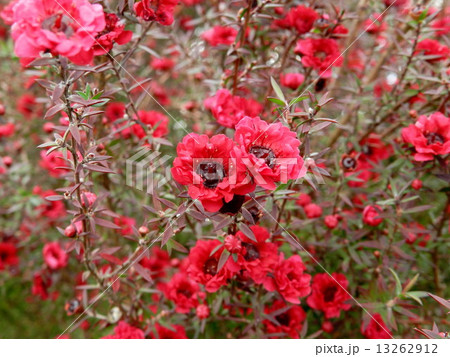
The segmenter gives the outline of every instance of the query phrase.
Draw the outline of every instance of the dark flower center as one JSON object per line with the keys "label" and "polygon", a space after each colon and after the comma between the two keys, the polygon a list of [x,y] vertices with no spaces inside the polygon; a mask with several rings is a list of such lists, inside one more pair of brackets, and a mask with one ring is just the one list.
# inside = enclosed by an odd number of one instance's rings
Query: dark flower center
{"label": "dark flower center", "polygon": [[63,32],[66,36],[68,38],[72,36],[74,32],[73,28],[70,25],[72,24],[72,20],[68,17],[62,14],[56,14],[46,19],[42,22],[42,27],[43,29],[51,31],[55,33],[59,32]]}
{"label": "dark flower center", "polygon": [[187,289],[179,289],[178,288],[177,293],[182,295],[188,298],[190,298],[192,295],[192,291],[191,291]]}
{"label": "dark flower center", "polygon": [[290,318],[288,313],[287,312],[280,314],[274,317],[281,325],[285,326],[289,326]]}
{"label": "dark flower center", "polygon": [[347,157],[349,156],[342,158],[342,167],[343,165],[344,169],[351,170],[355,169],[357,165],[357,161],[352,157]]}
{"label": "dark flower center", "polygon": [[324,296],[324,301],[326,302],[330,302],[334,300],[335,296],[336,293],[338,289],[336,286],[332,285],[333,286],[328,286],[325,290],[323,294]]}
{"label": "dark flower center", "polygon": [[214,258],[209,258],[205,263],[203,269],[204,273],[207,274],[211,275],[213,276],[217,274],[218,267],[218,263],[216,259]]}
{"label": "dark flower center", "polygon": [[253,261],[261,257],[258,250],[256,246],[250,243],[243,242],[242,245],[245,249],[246,253],[245,252],[244,259],[247,261]]}
{"label": "dark flower center", "polygon": [[225,172],[222,164],[213,161],[209,162],[205,161],[198,164],[196,171],[200,176],[203,180],[203,185],[207,188],[212,189],[216,188],[218,184],[222,181],[225,176]]}
{"label": "dark flower center", "polygon": [[437,143],[444,144],[445,141],[443,137],[440,135],[436,133],[431,132],[425,135],[425,136],[427,139],[427,145],[431,145]]}
{"label": "dark flower center", "polygon": [[261,146],[254,146],[250,148],[249,152],[254,155],[259,159],[263,159],[267,165],[268,166],[272,169],[274,168],[276,159],[274,152],[269,148],[268,148]]}
{"label": "dark flower center", "polygon": [[366,155],[371,155],[372,153],[372,148],[368,145],[363,145],[362,148],[363,153]]}
{"label": "dark flower center", "polygon": [[319,58],[317,59],[322,59],[322,60],[326,58],[327,57],[327,53],[324,51],[318,51],[314,53],[314,57]]}
{"label": "dark flower center", "polygon": [[79,308],[80,306],[80,304],[79,300],[75,299],[71,299],[67,304],[66,311],[71,314],[75,313]]}

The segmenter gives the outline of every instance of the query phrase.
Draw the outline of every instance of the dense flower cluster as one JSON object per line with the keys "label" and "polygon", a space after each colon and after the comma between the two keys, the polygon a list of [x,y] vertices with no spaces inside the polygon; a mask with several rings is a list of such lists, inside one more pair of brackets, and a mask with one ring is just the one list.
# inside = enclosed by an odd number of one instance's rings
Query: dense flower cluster
{"label": "dense flower cluster", "polygon": [[448,275],[445,247],[450,236],[450,184],[449,27],[450,6],[444,1],[412,2],[408,0],[360,1],[264,1],[145,0],[127,1],[68,0],[12,0],[0,9],[0,50],[1,54],[0,121],[0,337],[54,337],[63,325],[70,328],[58,338],[150,339],[222,338],[382,338],[447,337],[443,318],[449,309],[444,290]]}

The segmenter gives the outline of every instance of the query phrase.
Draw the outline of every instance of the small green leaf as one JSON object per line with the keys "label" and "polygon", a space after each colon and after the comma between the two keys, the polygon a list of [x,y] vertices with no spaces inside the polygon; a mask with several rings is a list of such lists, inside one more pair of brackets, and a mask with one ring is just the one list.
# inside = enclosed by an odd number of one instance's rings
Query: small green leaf
{"label": "small green leaf", "polygon": [[397,297],[398,296],[401,294],[402,290],[402,285],[400,280],[397,274],[393,269],[389,268],[390,271],[394,277],[394,278],[396,282],[396,287],[395,291]]}
{"label": "small green leaf", "polygon": [[274,90],[274,91],[279,99],[285,103],[286,103],[286,101],[283,93],[281,89],[273,77],[271,77],[271,84]]}
{"label": "small green leaf", "polygon": [[291,106],[306,99],[308,99],[308,96],[300,96],[295,98],[290,101],[289,106]]}
{"label": "small green leaf", "polygon": [[269,97],[267,99],[272,102],[277,104],[283,107],[285,106],[285,103],[281,100],[277,98]]}

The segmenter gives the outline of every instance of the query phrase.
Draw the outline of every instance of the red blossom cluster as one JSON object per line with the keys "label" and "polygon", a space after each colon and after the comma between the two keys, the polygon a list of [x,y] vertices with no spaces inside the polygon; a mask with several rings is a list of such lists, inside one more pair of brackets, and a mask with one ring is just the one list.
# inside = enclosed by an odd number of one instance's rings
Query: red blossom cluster
{"label": "red blossom cluster", "polygon": [[[368,2],[290,1],[261,1],[145,0],[116,2],[87,0],[13,0],[0,9],[0,45],[3,61],[0,72],[5,78],[0,91],[0,281],[5,298],[0,301],[0,321],[9,321],[9,310],[37,319],[29,324],[32,337],[91,337],[108,339],[263,338],[341,338],[446,337],[442,320],[449,303],[443,296],[448,275],[445,249],[450,233],[450,160],[449,7],[436,2],[414,4],[408,0]],[[0,337],[14,335],[18,329],[0,328]]]}

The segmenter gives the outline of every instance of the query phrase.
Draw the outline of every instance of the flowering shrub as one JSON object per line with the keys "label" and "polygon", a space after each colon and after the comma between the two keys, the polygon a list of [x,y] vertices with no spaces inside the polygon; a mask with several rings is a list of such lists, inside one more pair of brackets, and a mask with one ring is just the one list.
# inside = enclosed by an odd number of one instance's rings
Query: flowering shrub
{"label": "flowering shrub", "polygon": [[450,205],[449,8],[442,8],[441,2],[379,1],[348,1],[336,3],[328,1],[242,0],[230,2],[195,0],[92,1],[88,0],[15,0],[2,2],[0,32],[1,72],[4,80],[0,89],[0,322],[0,337],[141,339],[146,338],[446,338],[445,315],[450,307],[445,284],[449,279],[448,256]]}

